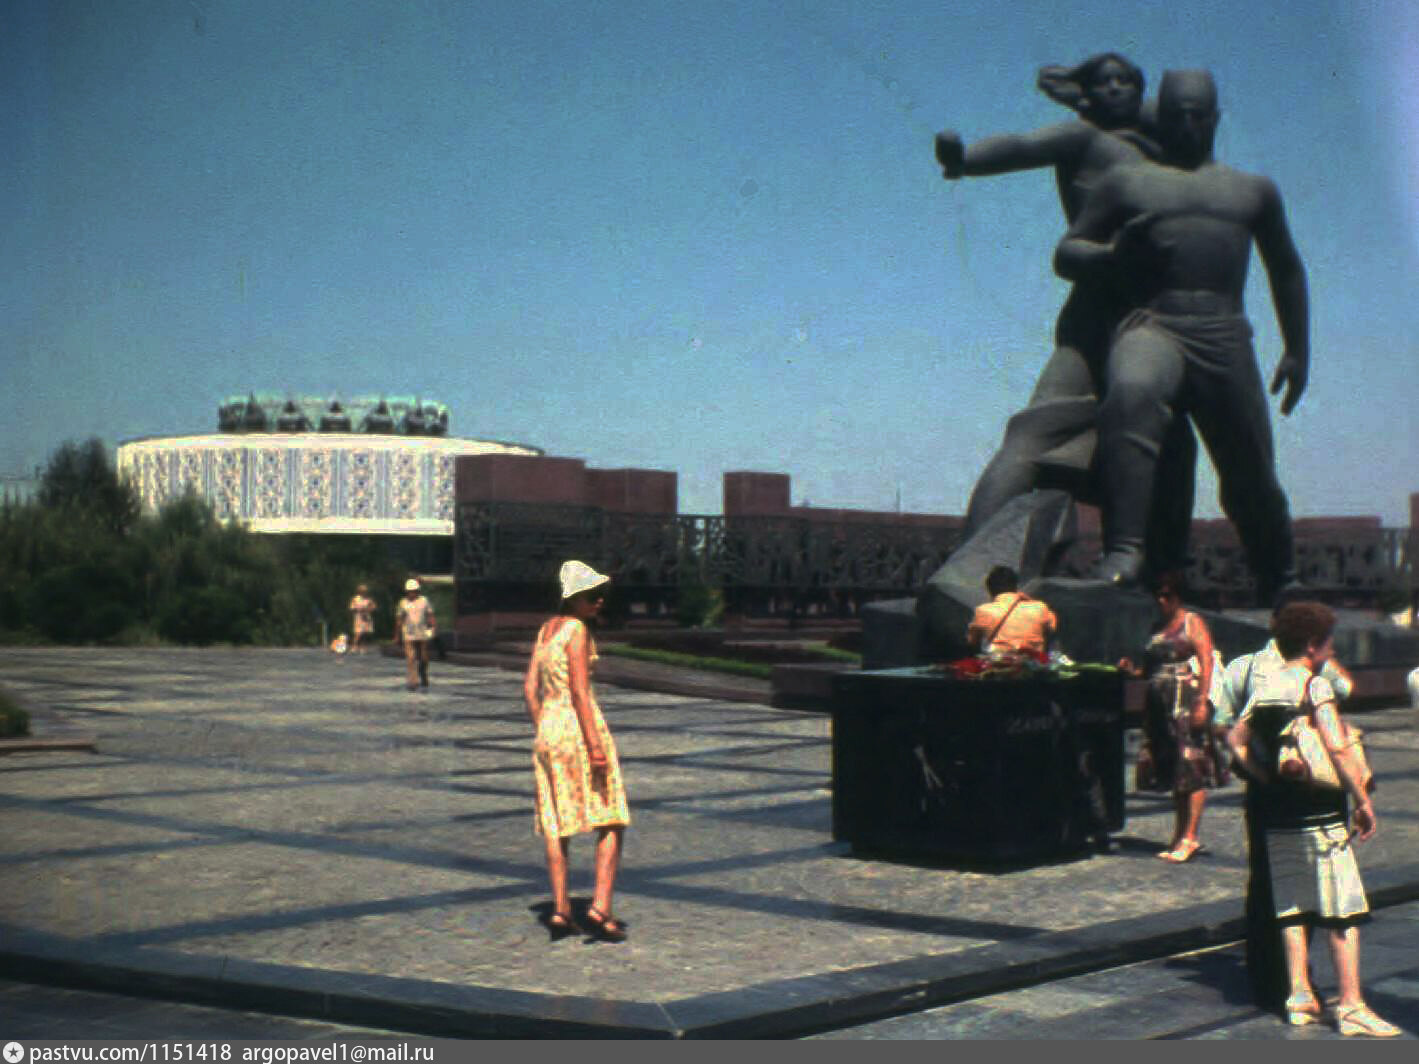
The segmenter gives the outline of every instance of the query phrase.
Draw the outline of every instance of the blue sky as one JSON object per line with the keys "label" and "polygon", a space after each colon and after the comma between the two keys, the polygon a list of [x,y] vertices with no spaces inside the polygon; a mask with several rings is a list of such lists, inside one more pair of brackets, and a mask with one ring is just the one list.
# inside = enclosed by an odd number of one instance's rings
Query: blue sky
{"label": "blue sky", "polygon": [[[1157,79],[1163,68],[1205,66],[1216,72],[1224,108],[1218,157],[1277,179],[1312,285],[1313,370],[1310,391],[1290,419],[1275,418],[1281,473],[1296,514],[1371,513],[1405,524],[1415,473],[1419,311],[1419,16],[1397,0],[1287,3],[889,2],[746,3],[397,0],[130,0],[7,0],[0,12],[0,191],[11,208],[0,216],[0,473],[29,470],[64,439],[210,432],[220,398],[249,389],[325,395],[422,394],[450,404],[455,434],[525,442],[597,465],[677,470],[683,512],[718,512],[724,470],[788,471],[797,503],[904,510],[959,513],[1010,412],[1023,402],[1045,357],[1065,289],[1048,264],[1064,225],[1048,171],[945,184],[931,158],[931,133],[951,125],[971,139],[1070,117],[1033,88],[1036,68],[1117,48]],[[1248,300],[1264,374],[1280,352],[1264,278],[1255,264]],[[1216,515],[1214,480],[1204,474],[1198,510]]]}

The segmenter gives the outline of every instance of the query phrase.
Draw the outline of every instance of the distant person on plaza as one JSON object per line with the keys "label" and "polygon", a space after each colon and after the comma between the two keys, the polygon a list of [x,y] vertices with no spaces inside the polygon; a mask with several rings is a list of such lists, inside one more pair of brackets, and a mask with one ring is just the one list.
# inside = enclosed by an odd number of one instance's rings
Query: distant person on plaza
{"label": "distant person on plaza", "polygon": [[368,587],[364,584],[359,584],[348,608],[352,614],[352,632],[353,636],[350,646],[350,652],[364,654],[363,640],[365,636],[372,636],[374,631],[373,615],[376,608],[376,602],[368,596]]}
{"label": "distant person on plaza", "polygon": [[422,594],[418,579],[410,578],[405,585],[405,597],[400,600],[395,619],[396,637],[402,642],[406,663],[406,684],[409,691],[418,689],[426,691],[429,685],[428,675],[429,645],[435,634],[436,622],[433,607]]}
{"label": "distant person on plaza", "polygon": [[[1143,673],[1148,680],[1144,722],[1144,746],[1140,754],[1140,788],[1173,793],[1175,806],[1175,826],[1170,846],[1155,856],[1172,863],[1186,863],[1204,849],[1198,835],[1208,789],[1228,783],[1225,760],[1212,724],[1212,707],[1209,698],[1215,666],[1213,641],[1206,624],[1197,614],[1182,607],[1182,575],[1167,572],[1156,579],[1154,594],[1160,620],[1145,648]],[[1126,660],[1120,666],[1134,672],[1132,663]]]}
{"label": "distant person on plaza", "polygon": [[623,847],[623,833],[630,819],[616,748],[591,687],[591,675],[597,656],[589,626],[602,610],[610,578],[573,559],[560,569],[561,603],[558,615],[541,625],[523,684],[526,705],[536,731],[533,760],[536,786],[536,830],[543,836],[554,907],[544,920],[553,941],[581,930],[572,911],[568,891],[568,861],[570,836],[591,831],[596,832],[594,896],[583,917],[588,931],[602,940],[618,942],[628,937],[625,923],[613,917],[612,898]]}
{"label": "distant person on plaza", "polygon": [[[1249,844],[1265,843],[1264,870],[1272,903],[1271,913],[1246,915],[1280,929],[1285,971],[1279,970],[1275,955],[1248,955],[1249,974],[1263,1007],[1283,1007],[1288,1023],[1297,1026],[1319,1023],[1324,1017],[1323,1005],[1309,979],[1309,942],[1314,926],[1327,929],[1339,992],[1332,1016],[1341,1036],[1394,1037],[1402,1032],[1376,1015],[1364,1002],[1360,975],[1359,926],[1368,920],[1368,905],[1351,840],[1367,841],[1375,835],[1378,825],[1363,764],[1337,706],[1336,693],[1320,671],[1333,652],[1334,612],[1319,602],[1292,602],[1278,609],[1272,627],[1285,667],[1254,674],[1254,691],[1227,739],[1239,768],[1248,779],[1247,800]],[[1299,715],[1310,715],[1343,784],[1340,790],[1323,789],[1307,781],[1284,778],[1276,771],[1283,729]],[[1353,828],[1347,832],[1347,799],[1354,803]],[[1250,970],[1266,962],[1273,971]]]}
{"label": "distant person on plaza", "polygon": [[992,568],[984,583],[991,600],[977,607],[967,630],[967,641],[982,654],[1026,653],[1043,656],[1057,628],[1057,618],[1045,603],[1031,598],[1018,590],[1018,574],[1011,568],[1003,565]]}

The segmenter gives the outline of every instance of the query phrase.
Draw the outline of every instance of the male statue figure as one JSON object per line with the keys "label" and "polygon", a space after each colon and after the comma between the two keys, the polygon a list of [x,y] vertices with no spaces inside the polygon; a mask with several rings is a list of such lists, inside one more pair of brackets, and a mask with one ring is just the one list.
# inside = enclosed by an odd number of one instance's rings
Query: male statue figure
{"label": "male statue figure", "polygon": [[1253,239],[1265,266],[1285,349],[1270,386],[1273,393],[1285,388],[1281,411],[1289,415],[1305,389],[1309,363],[1308,302],[1305,270],[1286,224],[1281,197],[1272,181],[1215,163],[1211,155],[1219,113],[1214,82],[1207,71],[1169,71],[1160,84],[1157,135],[1168,165],[1146,162],[1110,170],[1101,179],[1056,253],[1056,271],[1069,280],[1106,277],[1128,292],[1133,310],[1124,317],[1112,342],[1099,416],[1099,458],[1105,506],[1105,552],[1098,575],[1125,586],[1138,582],[1160,448],[1175,414],[1191,416],[1217,469],[1223,509],[1236,528],[1257,581],[1259,600],[1269,603],[1284,584],[1294,580],[1292,536],[1287,501],[1276,476],[1269,412],[1242,303]]}
{"label": "male statue figure", "polygon": [[[970,541],[1010,499],[1036,488],[1062,487],[1077,501],[1098,502],[1094,456],[1097,408],[1111,335],[1131,304],[1105,279],[1086,278],[1072,289],[1055,327],[1055,346],[1024,409],[1010,418],[1001,445],[972,490],[961,540]],[[1161,150],[1140,127],[1145,79],[1142,69],[1119,54],[1105,51],[1069,68],[1049,66],[1039,71],[1038,88],[1053,100],[1076,111],[1078,119],[1026,133],[991,136],[967,146],[954,130],[936,134],[936,157],[947,180],[1049,167],[1054,171],[1067,224],[1074,224],[1092,187],[1108,169],[1157,157]],[[1147,552],[1154,569],[1183,568],[1192,511],[1192,493],[1177,491],[1156,497]],[[1192,486],[1196,449],[1190,425],[1181,418],[1164,449],[1159,476]]]}

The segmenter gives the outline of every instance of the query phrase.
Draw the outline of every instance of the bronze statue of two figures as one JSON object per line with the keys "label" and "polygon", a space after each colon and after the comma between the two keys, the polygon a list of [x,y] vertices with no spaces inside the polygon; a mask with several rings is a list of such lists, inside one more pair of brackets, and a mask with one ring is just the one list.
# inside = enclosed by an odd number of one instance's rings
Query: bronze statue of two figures
{"label": "bronze statue of two figures", "polygon": [[[1155,113],[1144,106],[1144,74],[1126,58],[1109,52],[1070,68],[1044,68],[1038,87],[1079,117],[1029,133],[994,136],[966,145],[954,131],[936,135],[936,156],[947,179],[1048,167],[1054,170],[1069,230],[1055,249],[1054,269],[1074,285],[1058,319],[1052,353],[1026,406],[1009,420],[1003,441],[972,492],[960,559],[993,557],[992,540],[1008,540],[1007,555],[1040,533],[1019,530],[1047,510],[1045,539],[1066,535],[1058,500],[1091,502],[1101,509],[1104,552],[1090,579],[1120,588],[1135,588],[1152,574],[1185,568],[1197,455],[1195,428],[1215,465],[1224,511],[1236,529],[1257,584],[1258,604],[1269,605],[1295,577],[1289,506],[1277,478],[1267,400],[1242,303],[1253,242],[1265,267],[1285,349],[1270,383],[1287,415],[1306,386],[1309,356],[1307,276],[1288,229],[1280,195],[1271,180],[1230,168],[1212,158],[1219,111],[1215,82],[1207,71],[1168,71],[1159,85]],[[1048,549],[1036,548],[1036,562],[1047,566]]]}

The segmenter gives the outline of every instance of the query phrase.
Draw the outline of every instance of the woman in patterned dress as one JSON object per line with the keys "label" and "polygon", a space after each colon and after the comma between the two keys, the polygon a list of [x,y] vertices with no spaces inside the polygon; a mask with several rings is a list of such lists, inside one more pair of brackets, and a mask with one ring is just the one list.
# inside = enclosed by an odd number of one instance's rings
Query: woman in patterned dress
{"label": "woman in patterned dress", "polygon": [[601,612],[609,579],[579,561],[567,561],[561,568],[562,609],[539,630],[524,684],[525,701],[536,731],[533,760],[536,784],[536,829],[544,838],[554,905],[545,922],[554,941],[580,930],[571,910],[567,884],[570,836],[591,831],[596,832],[594,896],[584,918],[592,934],[611,942],[627,938],[626,925],[612,916],[612,895],[622,853],[623,833],[630,819],[615,745],[591,688],[590,676],[597,652],[587,624]]}
{"label": "woman in patterned dress", "polygon": [[[1334,612],[1319,602],[1293,602],[1276,611],[1272,629],[1285,667],[1257,671],[1250,699],[1227,739],[1237,763],[1248,779],[1248,844],[1253,853],[1260,847],[1263,884],[1249,883],[1249,893],[1271,896],[1271,913],[1248,911],[1248,921],[1269,920],[1265,928],[1249,927],[1249,938],[1280,932],[1284,972],[1273,950],[1249,952],[1248,965],[1264,964],[1267,970],[1250,972],[1254,986],[1271,1006],[1289,989],[1283,1008],[1288,1022],[1296,1026],[1319,1023],[1325,1012],[1310,980],[1308,961],[1310,932],[1318,925],[1327,929],[1339,990],[1333,1017],[1340,1034],[1391,1038],[1402,1032],[1373,1013],[1364,1002],[1359,969],[1359,926],[1369,918],[1367,900],[1354,855],[1353,840],[1368,841],[1378,828],[1363,760],[1354,757],[1355,742],[1338,711],[1333,687],[1320,671],[1333,652]],[[1276,773],[1283,729],[1299,715],[1309,714],[1344,786],[1331,791]],[[1347,798],[1354,803],[1353,828],[1347,832]]]}
{"label": "woman in patterned dress", "polygon": [[1153,790],[1172,792],[1175,804],[1175,824],[1171,845],[1156,856],[1172,863],[1186,863],[1203,849],[1198,836],[1207,790],[1228,782],[1226,765],[1212,725],[1212,708],[1208,699],[1214,667],[1213,642],[1204,620],[1182,607],[1180,575],[1165,572],[1155,582],[1155,596],[1161,621],[1144,650],[1145,674],[1149,680],[1144,721],[1146,756],[1151,758],[1154,773]]}

